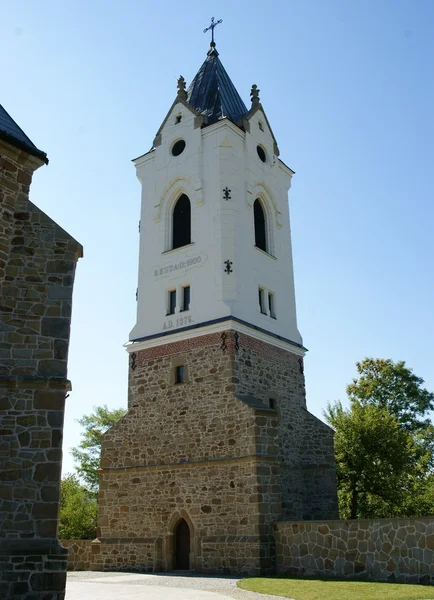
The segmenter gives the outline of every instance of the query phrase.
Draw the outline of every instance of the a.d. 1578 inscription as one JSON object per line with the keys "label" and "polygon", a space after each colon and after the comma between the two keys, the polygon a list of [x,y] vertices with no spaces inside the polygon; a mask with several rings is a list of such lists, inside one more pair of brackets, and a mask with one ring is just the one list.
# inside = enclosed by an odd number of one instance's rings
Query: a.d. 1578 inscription
{"label": "a.d. 1578 inscription", "polygon": [[183,317],[179,317],[171,319],[164,321],[162,329],[165,330],[185,326],[194,322],[191,316],[185,316]]}

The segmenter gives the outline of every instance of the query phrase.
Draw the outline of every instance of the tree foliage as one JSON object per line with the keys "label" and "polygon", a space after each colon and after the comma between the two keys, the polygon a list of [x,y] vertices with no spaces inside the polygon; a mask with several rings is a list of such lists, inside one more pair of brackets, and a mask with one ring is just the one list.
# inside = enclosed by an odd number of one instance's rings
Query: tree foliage
{"label": "tree foliage", "polygon": [[405,495],[406,474],[415,467],[416,451],[412,437],[400,424],[396,417],[385,408],[374,405],[363,406],[355,401],[346,411],[339,402],[332,406],[328,405],[327,420],[335,428],[335,451],[338,471],[339,496],[341,511],[346,518],[354,519],[375,515],[369,515],[371,505],[380,505],[387,511],[402,502]]}
{"label": "tree foliage", "polygon": [[362,518],[427,515],[434,513],[434,481],[432,471],[433,466],[434,428],[426,414],[433,408],[434,395],[422,387],[423,380],[412,373],[403,362],[394,363],[390,360],[367,358],[356,365],[360,376],[347,387],[349,406],[346,410],[339,401],[329,406],[325,414],[326,420],[335,430],[335,446],[340,510],[342,518]]}
{"label": "tree foliage", "polygon": [[85,486],[83,486],[75,475],[68,474],[61,482],[59,525],[59,539],[93,539],[96,537],[97,515],[98,508],[95,494],[91,493]]}
{"label": "tree foliage", "polygon": [[80,477],[91,491],[96,492],[98,488],[98,475],[97,471],[99,467],[101,450],[101,442],[103,433],[115,424],[121,417],[125,415],[126,410],[121,408],[109,410],[106,404],[99,407],[93,407],[93,411],[90,415],[85,415],[77,421],[84,429],[81,435],[81,440],[79,445],[71,450],[71,454],[76,462],[76,469]]}
{"label": "tree foliage", "polygon": [[386,408],[392,413],[407,430],[413,431],[429,426],[430,420],[426,418],[427,412],[434,409],[434,394],[422,387],[424,380],[413,373],[411,369],[407,368],[404,361],[395,363],[390,359],[382,359],[366,358],[361,362],[356,363],[357,370],[360,376],[347,386],[347,394],[350,401],[357,401],[364,405],[371,404]]}

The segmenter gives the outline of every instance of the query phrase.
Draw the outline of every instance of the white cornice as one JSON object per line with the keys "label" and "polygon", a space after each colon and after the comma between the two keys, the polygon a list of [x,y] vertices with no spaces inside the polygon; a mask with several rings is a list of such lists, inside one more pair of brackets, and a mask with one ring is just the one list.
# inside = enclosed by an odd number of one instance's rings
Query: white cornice
{"label": "white cornice", "polygon": [[184,340],[199,337],[204,335],[226,331],[230,329],[249,336],[302,357],[306,355],[306,349],[299,347],[265,332],[260,331],[231,319],[222,322],[205,325],[196,329],[189,329],[162,336],[155,337],[147,340],[136,342],[127,342],[124,346],[129,353],[135,352]]}
{"label": "white cornice", "polygon": [[155,149],[153,149],[148,152],[143,155],[142,155],[137,158],[132,160],[132,161],[136,167],[142,166],[142,165],[155,159]]}
{"label": "white cornice", "polygon": [[295,171],[294,171],[279,158],[278,159],[278,163],[280,168],[291,177],[295,174]]}

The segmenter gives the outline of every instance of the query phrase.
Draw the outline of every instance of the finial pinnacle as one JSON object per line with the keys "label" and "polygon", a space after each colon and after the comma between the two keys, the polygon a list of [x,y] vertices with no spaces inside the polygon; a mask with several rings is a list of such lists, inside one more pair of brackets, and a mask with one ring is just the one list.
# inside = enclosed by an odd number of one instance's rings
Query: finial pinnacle
{"label": "finial pinnacle", "polygon": [[260,91],[255,83],[252,86],[250,95],[252,104],[252,108],[253,108],[259,105],[260,103],[259,93]]}
{"label": "finial pinnacle", "polygon": [[178,90],[177,95],[178,97],[184,99],[182,100],[186,100],[187,96],[186,88],[186,84],[185,80],[183,76],[180,76],[177,81],[177,86]]}

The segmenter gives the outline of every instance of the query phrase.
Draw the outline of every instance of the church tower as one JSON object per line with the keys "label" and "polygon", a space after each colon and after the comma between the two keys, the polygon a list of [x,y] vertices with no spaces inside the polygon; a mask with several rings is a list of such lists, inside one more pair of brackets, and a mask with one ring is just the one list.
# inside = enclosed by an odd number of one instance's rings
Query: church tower
{"label": "church tower", "polygon": [[187,570],[260,574],[274,571],[273,523],[280,520],[337,518],[337,511],[332,431],[306,410],[303,359],[305,351],[297,328],[288,202],[287,196],[293,172],[279,157],[278,146],[254,84],[251,90],[251,108],[247,108],[223,67],[213,40],[207,56],[187,90],[184,78],[179,77],[177,95],[155,137],[151,151],[133,160],[142,189],[137,320],[129,338],[129,413],[104,435],[100,475],[99,538],[94,547],[97,569]]}

